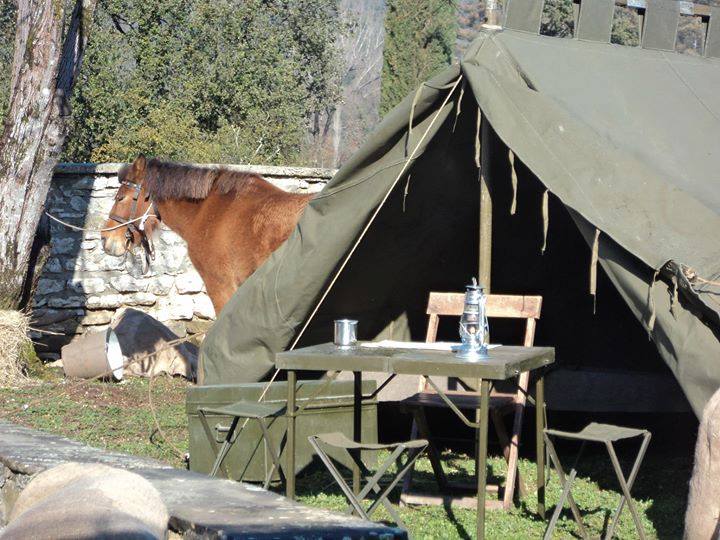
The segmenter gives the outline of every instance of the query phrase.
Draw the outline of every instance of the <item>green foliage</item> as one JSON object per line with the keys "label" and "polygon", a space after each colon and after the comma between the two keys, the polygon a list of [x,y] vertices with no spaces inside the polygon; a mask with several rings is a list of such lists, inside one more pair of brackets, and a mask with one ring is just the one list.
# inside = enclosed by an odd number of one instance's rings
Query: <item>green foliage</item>
{"label": "green foliage", "polygon": [[269,162],[291,161],[300,154],[311,116],[337,101],[339,93],[339,57],[336,45],[337,0],[220,0],[211,3],[200,0],[101,0],[96,12],[95,25],[74,100],[73,127],[65,158],[78,161],[110,161],[130,159],[141,151],[157,156],[195,161],[246,161],[254,159]]}
{"label": "green foliage", "polygon": [[[545,0],[541,25],[541,34],[566,38],[573,37],[574,27],[573,3],[569,0]],[[616,6],[613,20],[611,42],[624,45],[635,46],[639,45],[639,24],[637,11],[626,7]]]}
{"label": "green foliage", "polygon": [[0,121],[4,118],[9,103],[11,67],[13,56],[14,41],[16,21],[16,16],[15,3],[10,0],[0,0]]}
{"label": "green foliage", "polygon": [[381,95],[381,114],[385,114],[421,83],[452,61],[457,29],[455,3],[451,0],[388,0],[386,10],[385,35]]}
{"label": "green foliage", "polygon": [[458,23],[457,38],[455,46],[455,57],[460,60],[470,43],[477,37],[484,22],[485,18],[485,0],[457,0],[457,19]]}
{"label": "green foliage", "polygon": [[572,37],[574,28],[573,5],[572,0],[545,0],[541,22],[541,29],[540,33],[544,35],[549,35],[557,37]]}
{"label": "green foliage", "polygon": [[626,7],[616,6],[613,21],[611,39],[612,43],[630,46],[639,46],[639,18],[636,11]]}

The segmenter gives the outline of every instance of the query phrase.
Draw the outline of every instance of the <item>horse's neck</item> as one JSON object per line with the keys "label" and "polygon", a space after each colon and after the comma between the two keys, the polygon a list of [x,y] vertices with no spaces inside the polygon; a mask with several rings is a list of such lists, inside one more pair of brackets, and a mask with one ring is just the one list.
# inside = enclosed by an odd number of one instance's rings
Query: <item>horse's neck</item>
{"label": "horse's neck", "polygon": [[218,195],[216,191],[203,200],[169,199],[157,203],[156,207],[163,223],[184,239],[188,241],[196,230],[196,218],[210,210],[218,212],[218,197],[226,202],[230,200],[237,204],[242,201],[233,213],[243,209],[252,212],[263,212],[263,220],[252,220],[255,226],[262,222],[270,230],[277,230],[283,234],[294,226],[311,196],[285,192],[260,177],[242,186],[239,192],[223,195]]}
{"label": "horse's neck", "polygon": [[191,230],[194,217],[197,216],[200,207],[204,202],[204,200],[180,200],[168,199],[155,204],[160,216],[161,221],[178,235],[187,240],[187,233]]}

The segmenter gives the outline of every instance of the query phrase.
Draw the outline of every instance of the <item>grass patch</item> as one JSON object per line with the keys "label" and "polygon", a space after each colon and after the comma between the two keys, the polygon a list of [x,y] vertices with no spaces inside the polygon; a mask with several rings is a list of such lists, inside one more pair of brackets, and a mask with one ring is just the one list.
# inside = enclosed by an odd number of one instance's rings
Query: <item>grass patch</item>
{"label": "grass patch", "polygon": [[[39,383],[21,388],[0,388],[0,414],[3,418],[23,425],[67,436],[94,446],[160,459],[181,468],[185,464],[157,434],[148,404],[148,380],[132,378],[121,384],[95,382],[83,385],[63,381]],[[653,440],[633,491],[646,534],[649,538],[670,539],[681,537],[691,466],[691,453]],[[582,459],[573,493],[591,535],[600,536],[620,497],[620,490],[603,447],[588,447]],[[519,465],[529,493],[511,512],[491,511],[487,513],[486,536],[491,539],[521,539],[542,537],[546,525],[535,514],[535,463],[523,456]],[[475,538],[475,511],[463,509],[447,510],[441,507],[399,508],[414,539]],[[162,427],[175,446],[184,451],[188,448],[187,422],[184,409],[186,381],[159,378],[152,384],[153,398]],[[298,480],[299,500],[307,505],[341,511],[346,507],[345,499],[325,469],[320,465],[309,468]],[[451,478],[473,481],[475,461],[461,453],[446,451],[444,455]],[[579,533],[567,509],[558,524],[555,538],[577,538]],[[431,489],[433,484],[429,460],[420,458],[415,476],[418,486]],[[616,533],[616,538],[633,539],[637,537],[630,513],[625,509]],[[548,515],[559,498],[560,486],[554,470],[550,476],[547,497]],[[618,453],[627,471],[638,444],[618,445]],[[494,454],[489,462],[491,477],[504,478],[505,460]],[[559,445],[562,463],[571,464],[578,446]],[[382,507],[375,516],[381,519],[390,519]],[[525,449],[531,453],[532,445],[526,443]]]}

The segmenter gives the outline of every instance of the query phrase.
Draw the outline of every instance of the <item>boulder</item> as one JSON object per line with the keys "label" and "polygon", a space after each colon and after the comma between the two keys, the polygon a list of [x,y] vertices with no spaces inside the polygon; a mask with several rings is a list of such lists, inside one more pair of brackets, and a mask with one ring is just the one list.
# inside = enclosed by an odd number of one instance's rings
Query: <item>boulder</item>
{"label": "boulder", "polygon": [[156,489],[145,479],[134,473],[100,464],[65,463],[52,468],[36,476],[21,493],[11,511],[7,526],[2,535],[3,540],[28,539],[101,539],[122,538],[143,540],[162,539],[166,538],[169,515],[166,507]]}

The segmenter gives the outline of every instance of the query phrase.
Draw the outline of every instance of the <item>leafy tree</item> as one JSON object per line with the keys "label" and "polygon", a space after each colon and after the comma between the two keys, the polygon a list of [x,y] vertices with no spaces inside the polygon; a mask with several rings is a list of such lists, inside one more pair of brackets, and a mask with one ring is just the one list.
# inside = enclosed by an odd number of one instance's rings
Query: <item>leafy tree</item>
{"label": "leafy tree", "polygon": [[703,23],[700,17],[686,15],[682,15],[679,21],[677,33],[676,51],[692,55],[698,55],[702,54],[704,50],[705,28]]}
{"label": "leafy tree", "polygon": [[385,114],[431,75],[452,61],[457,29],[455,4],[453,0],[388,0],[385,25],[385,38],[381,92],[381,113]]}
{"label": "leafy tree", "polygon": [[485,20],[485,0],[458,0],[457,5],[457,19],[458,23],[457,38],[455,46],[455,57],[460,59],[471,42],[476,38],[480,31],[481,27]]}
{"label": "leafy tree", "polygon": [[573,37],[574,27],[573,4],[571,0],[545,0],[541,22],[541,27],[540,34],[547,35],[558,37]]}
{"label": "leafy tree", "polygon": [[635,46],[639,45],[639,19],[637,11],[626,7],[616,6],[613,21],[611,37],[611,42],[618,44],[630,46]]}
{"label": "leafy tree", "polygon": [[74,105],[74,132],[67,151],[68,159],[97,161],[128,160],[141,151],[170,158],[198,161],[248,161],[253,159],[268,162],[291,161],[300,154],[312,115],[339,99],[339,61],[336,43],[337,0],[155,0],[102,0],[95,18],[96,31]]}

